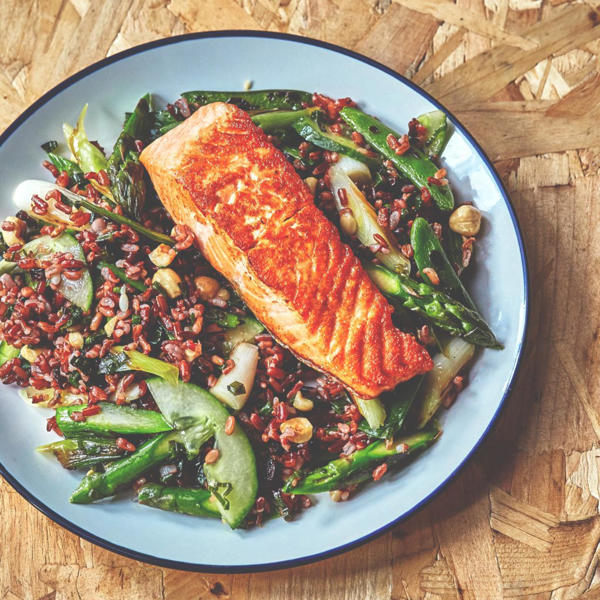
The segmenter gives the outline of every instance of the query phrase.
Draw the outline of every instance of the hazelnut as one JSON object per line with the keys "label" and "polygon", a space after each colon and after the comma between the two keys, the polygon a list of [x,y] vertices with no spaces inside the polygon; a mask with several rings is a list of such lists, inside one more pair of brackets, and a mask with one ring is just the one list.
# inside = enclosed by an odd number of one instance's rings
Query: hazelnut
{"label": "hazelnut", "polygon": [[181,279],[177,273],[173,269],[167,268],[159,268],[153,276],[152,282],[160,285],[171,299],[173,299],[181,295]]}
{"label": "hazelnut", "polygon": [[176,256],[177,254],[176,250],[172,248],[165,244],[161,244],[155,248],[148,256],[151,261],[155,266],[160,267],[166,267],[170,265]]}
{"label": "hazelnut", "polygon": [[220,283],[215,279],[211,277],[202,275],[195,278],[194,282],[202,300],[208,301],[214,298],[217,294],[221,288]]}
{"label": "hazelnut", "polygon": [[308,441],[312,438],[313,428],[312,423],[307,418],[301,417],[295,417],[281,423],[280,428],[281,433],[290,441],[294,443],[303,443]]}
{"label": "hazelnut", "polygon": [[454,210],[449,219],[449,226],[451,230],[461,235],[468,237],[476,236],[480,232],[481,218],[481,214],[479,210],[473,206],[469,205],[461,205]]}

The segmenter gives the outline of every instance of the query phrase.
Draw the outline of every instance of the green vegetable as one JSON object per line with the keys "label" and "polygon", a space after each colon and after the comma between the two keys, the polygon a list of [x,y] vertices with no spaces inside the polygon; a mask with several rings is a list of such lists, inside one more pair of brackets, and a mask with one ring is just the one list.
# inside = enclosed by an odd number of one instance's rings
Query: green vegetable
{"label": "green vegetable", "polygon": [[160,435],[146,442],[137,448],[135,452],[123,458],[108,465],[103,472],[92,471],[85,476],[70,498],[70,503],[87,504],[99,499],[114,495],[118,490],[129,484],[151,468],[174,456],[174,449],[175,443],[181,443],[181,434],[175,430]]}
{"label": "green vegetable", "polygon": [[114,461],[120,459],[125,452],[116,445],[115,438],[97,438],[92,438],[66,439],[57,441],[38,447],[36,451],[54,454],[62,466],[66,469],[88,469],[96,465]]}
{"label": "green vegetable", "polygon": [[153,118],[150,109],[150,94],[146,94],[138,102],[133,112],[127,117],[123,129],[116,142],[107,166],[111,184],[111,188],[114,199],[127,212],[138,220],[142,218],[148,190],[145,171],[139,160],[139,152],[136,148],[135,141],[140,139],[144,144],[149,141]]}
{"label": "green vegetable", "polygon": [[191,109],[214,102],[224,102],[236,105],[246,111],[255,110],[298,110],[304,108],[303,104],[312,104],[312,94],[302,91],[294,90],[272,89],[270,90],[259,90],[239,92],[235,91],[194,91],[182,93],[182,97],[188,101]]}
{"label": "green vegetable", "polygon": [[[176,365],[148,356],[140,352],[133,350],[125,350],[123,351],[128,358],[127,367],[132,370],[141,371],[155,375],[174,385],[177,384],[179,377],[179,371]],[[117,347],[113,348],[118,351]]]}
{"label": "green vegetable", "polygon": [[167,487],[156,484],[146,484],[138,490],[138,501],[142,504],[152,507],[172,512],[176,512],[195,516],[208,517],[219,517],[220,515],[216,501],[211,500],[211,491],[204,489],[189,489],[178,487]]}
{"label": "green vegetable", "polygon": [[264,326],[257,320],[249,316],[241,317],[241,323],[232,329],[228,329],[222,333],[220,348],[225,355],[229,355],[235,346],[242,342],[254,343],[255,337],[265,330]]}
{"label": "green vegetable", "polygon": [[75,128],[66,123],[63,126],[63,132],[68,145],[80,168],[85,172],[91,171],[96,172],[107,169],[107,162],[106,158],[99,148],[90,142],[85,131],[84,122],[88,105],[85,104],[80,114]]}
{"label": "green vegetable", "polygon": [[98,365],[97,372],[100,374],[112,374],[130,370],[128,356],[123,352],[110,352],[98,360]]}
{"label": "green vegetable", "polygon": [[252,118],[254,123],[266,132],[270,132],[294,126],[299,119],[305,118],[309,118],[314,112],[320,110],[316,107],[299,110],[285,111],[278,110],[256,114]]}
{"label": "green vegetable", "polygon": [[473,344],[497,349],[502,347],[498,342],[487,324],[477,312],[467,307],[448,295],[425,283],[420,283],[408,277],[394,273],[381,265],[365,264],[365,268],[371,279],[383,293],[394,300],[401,306],[422,317],[432,324],[456,336],[462,337]]}
{"label": "green vegetable", "polygon": [[19,356],[20,352],[20,349],[14,347],[8,344],[4,340],[0,344],[0,366],[1,366],[10,360]]}
{"label": "green vegetable", "polygon": [[66,171],[70,178],[74,178],[78,176],[83,177],[83,172],[78,164],[68,159],[56,154],[52,152],[47,153],[48,158],[53,165],[60,171]]}
{"label": "green vegetable", "polygon": [[210,390],[213,395],[226,404],[235,410],[240,410],[245,404],[253,388],[259,359],[259,350],[256,345],[244,342],[240,342],[233,350],[230,357],[234,365],[231,369],[221,374],[214,386]]}
{"label": "green vegetable", "polygon": [[384,439],[391,439],[403,429],[406,419],[415,399],[423,380],[423,376],[417,376],[401,384],[392,392],[387,396],[385,404],[387,407],[387,417],[384,424],[379,429],[367,428],[361,425],[360,428],[372,437],[378,437]]}
{"label": "green vegetable", "polygon": [[381,160],[376,157],[371,156],[368,150],[356,144],[349,138],[323,130],[315,120],[309,117],[302,117],[291,124],[294,129],[302,138],[320,148],[349,156],[366,164],[373,169],[378,169],[381,165]]}
{"label": "green vegetable", "polygon": [[110,263],[104,261],[100,261],[97,265],[98,268],[102,268],[106,267],[115,275],[124,282],[140,292],[144,292],[148,289],[146,285],[140,281],[134,280],[127,277],[125,270],[122,269]]}
{"label": "green vegetable", "polygon": [[149,239],[158,243],[164,243],[171,246],[175,244],[174,240],[169,236],[147,228],[135,221],[125,216],[113,212],[83,198],[67,189],[53,186],[59,190],[65,200],[75,207],[82,207],[95,214],[109,219],[120,224],[124,224]]}
{"label": "green vegetable", "polygon": [[17,264],[18,263],[9,261],[3,259],[1,260],[0,261],[0,275],[5,273],[9,273],[12,272],[17,265]]}
{"label": "green vegetable", "polygon": [[73,412],[81,413],[88,405],[63,406],[56,409],[56,421],[60,429],[66,437],[74,437],[86,432],[105,434],[148,434],[169,431],[171,427],[159,412],[149,410],[132,408],[128,406],[104,402],[98,404],[102,412],[86,417],[84,421],[77,421],[70,418]]}
{"label": "green vegetable", "polygon": [[344,487],[350,483],[350,478],[366,470],[373,470],[378,464],[393,458],[401,458],[428,447],[439,437],[440,429],[430,428],[396,440],[390,445],[383,441],[377,441],[345,458],[336,459],[301,478],[297,485],[292,485],[293,477],[284,485],[284,491],[293,494],[308,494],[324,492]]}
{"label": "green vegetable", "polygon": [[434,177],[438,167],[418,149],[412,148],[402,155],[398,155],[387,143],[387,139],[390,134],[397,139],[399,134],[385,125],[375,118],[355,108],[345,106],[340,112],[341,118],[363,136],[367,142],[388,159],[399,171],[420,189],[427,188],[439,209],[443,211],[453,210],[454,202],[452,191],[448,185],[439,186],[428,183],[428,177]]}
{"label": "green vegetable", "polygon": [[423,217],[419,217],[414,220],[410,234],[411,243],[414,253],[414,260],[425,283],[432,283],[423,269],[432,268],[437,274],[440,281],[439,288],[465,304],[473,310],[478,312],[477,307],[450,263],[439,239],[428,222]]}
{"label": "green vegetable", "polygon": [[453,133],[453,128],[448,122],[445,112],[438,110],[423,114],[416,119],[427,129],[427,137],[424,147],[424,151],[432,158],[436,158],[441,156]]}
{"label": "green vegetable", "polygon": [[219,458],[215,463],[204,465],[204,470],[210,490],[217,499],[216,505],[223,519],[233,528],[240,525],[254,504],[258,488],[255,457],[249,441],[241,426],[237,425],[231,435],[225,434],[225,424],[230,415],[221,402],[205,390],[195,385],[181,383],[174,385],[160,379],[152,379],[147,381],[148,388],[167,421],[175,428],[181,430],[182,441],[189,453],[195,453],[206,440],[198,439],[192,428],[197,427],[210,432],[210,437],[215,437],[215,447],[219,452]]}
{"label": "green vegetable", "polygon": [[210,308],[204,312],[204,320],[209,323],[214,323],[226,329],[233,329],[240,325],[241,321],[240,317],[236,314],[227,312],[216,308]]}
{"label": "green vegetable", "polygon": [[[21,253],[25,255],[33,255],[37,260],[52,259],[56,253],[71,253],[74,259],[86,262],[84,252],[75,238],[71,234],[64,233],[55,238],[47,235],[32,240],[23,246]],[[94,292],[92,280],[88,269],[83,269],[82,275],[79,279],[73,280],[68,279],[62,275],[58,288],[61,294],[68,300],[85,311],[90,310],[93,299]]]}
{"label": "green vegetable", "polygon": [[417,417],[417,426],[421,429],[431,420],[441,405],[445,391],[464,366],[470,361],[474,354],[474,346],[459,338],[453,338],[445,349],[445,354],[441,353],[433,357],[434,368],[425,375],[424,382],[419,394]]}
{"label": "green vegetable", "polygon": [[384,424],[387,415],[385,407],[382,401],[378,398],[369,399],[353,398],[358,408],[360,413],[365,419],[372,430],[377,430]]}
{"label": "green vegetable", "polygon": [[[395,271],[406,274],[410,273],[410,262],[402,253],[391,231],[387,228],[379,224],[375,210],[356,185],[340,166],[333,164],[328,172],[336,206],[340,212],[349,209],[356,225],[355,235],[364,246],[376,246],[381,247],[383,242],[387,248],[387,252],[378,251],[375,255],[383,264]],[[346,231],[343,221],[340,221],[342,230]],[[347,201],[343,203],[341,199],[342,193]],[[345,217],[343,213],[341,219]]]}

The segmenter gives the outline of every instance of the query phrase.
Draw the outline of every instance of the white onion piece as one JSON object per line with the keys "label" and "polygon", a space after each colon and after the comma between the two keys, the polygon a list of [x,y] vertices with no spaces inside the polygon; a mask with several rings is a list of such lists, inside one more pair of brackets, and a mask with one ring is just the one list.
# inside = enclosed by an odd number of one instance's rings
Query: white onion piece
{"label": "white onion piece", "polygon": [[[259,357],[259,351],[257,346],[244,342],[237,344],[230,355],[230,359],[234,361],[235,365],[231,371],[220,376],[215,386],[210,389],[210,392],[221,401],[235,410],[240,410],[245,404],[253,388]],[[236,394],[232,393],[228,386],[236,387],[237,383],[243,385],[243,392]]]}
{"label": "white onion piece", "polygon": [[341,155],[336,165],[351,179],[356,183],[369,183],[371,180],[371,174],[368,166],[364,163],[346,155]]}

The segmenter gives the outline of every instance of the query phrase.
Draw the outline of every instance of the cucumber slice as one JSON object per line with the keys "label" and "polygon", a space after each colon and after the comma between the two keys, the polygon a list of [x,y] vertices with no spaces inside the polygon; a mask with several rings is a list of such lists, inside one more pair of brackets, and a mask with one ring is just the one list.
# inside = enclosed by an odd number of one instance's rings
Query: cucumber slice
{"label": "cucumber slice", "polygon": [[[71,234],[64,233],[56,238],[48,236],[43,236],[32,240],[25,245],[21,251],[25,254],[30,253],[40,260],[50,258],[57,253],[71,253],[75,259],[86,262],[85,256],[81,247],[75,238]],[[85,269],[80,279],[72,281],[62,277],[58,289],[67,299],[84,311],[88,311],[92,304],[94,293],[92,279],[87,269]]]}
{"label": "cucumber slice", "polygon": [[63,406],[56,409],[56,421],[60,429],[66,437],[72,437],[82,433],[121,434],[147,434],[164,432],[172,429],[160,413],[151,410],[137,409],[126,406],[109,403],[98,403],[102,411],[97,414],[88,416],[85,421],[75,421],[70,417],[71,413],[85,409],[86,405]]}
{"label": "cucumber slice", "polygon": [[222,338],[221,349],[225,355],[229,355],[235,346],[243,342],[250,343],[254,343],[254,337],[265,330],[264,326],[257,320],[252,317],[243,317],[243,322],[236,327],[224,331]]}
{"label": "cucumber slice", "polygon": [[192,384],[181,383],[174,385],[160,378],[152,378],[146,382],[153,397],[168,422],[182,433],[183,442],[189,452],[197,452],[207,438],[201,436],[197,441],[192,430],[197,428],[205,433],[207,426],[212,431],[215,438],[215,446],[219,451],[219,458],[215,463],[203,465],[210,489],[217,500],[216,504],[224,521],[234,528],[240,525],[254,504],[258,487],[255,456],[247,436],[238,423],[231,435],[225,433],[225,423],[230,415],[221,402],[204,389]]}

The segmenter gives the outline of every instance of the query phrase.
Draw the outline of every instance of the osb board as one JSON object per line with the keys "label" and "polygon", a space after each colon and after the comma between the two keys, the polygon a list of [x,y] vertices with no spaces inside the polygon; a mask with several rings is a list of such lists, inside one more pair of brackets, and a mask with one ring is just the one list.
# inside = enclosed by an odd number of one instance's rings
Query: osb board
{"label": "osb board", "polygon": [[55,0],[1,0],[0,5],[0,124],[4,127],[42,93],[71,73],[109,54],[149,40],[191,31],[231,28],[254,28],[305,34],[356,49],[414,78],[455,111],[492,157],[514,201],[528,248],[532,291],[530,339],[519,382],[498,425],[465,470],[430,505],[386,535],[352,552],[309,566],[266,574],[240,575],[190,574],[147,566],[100,549],[52,524],[3,482],[0,486],[0,599],[154,599],[184,600],[217,598],[250,599],[497,599],[558,600],[600,598],[600,583],[595,579],[600,547],[600,368],[600,292],[597,273],[600,262],[599,198],[600,192],[600,77],[597,72],[600,35],[599,0],[359,0]]}

